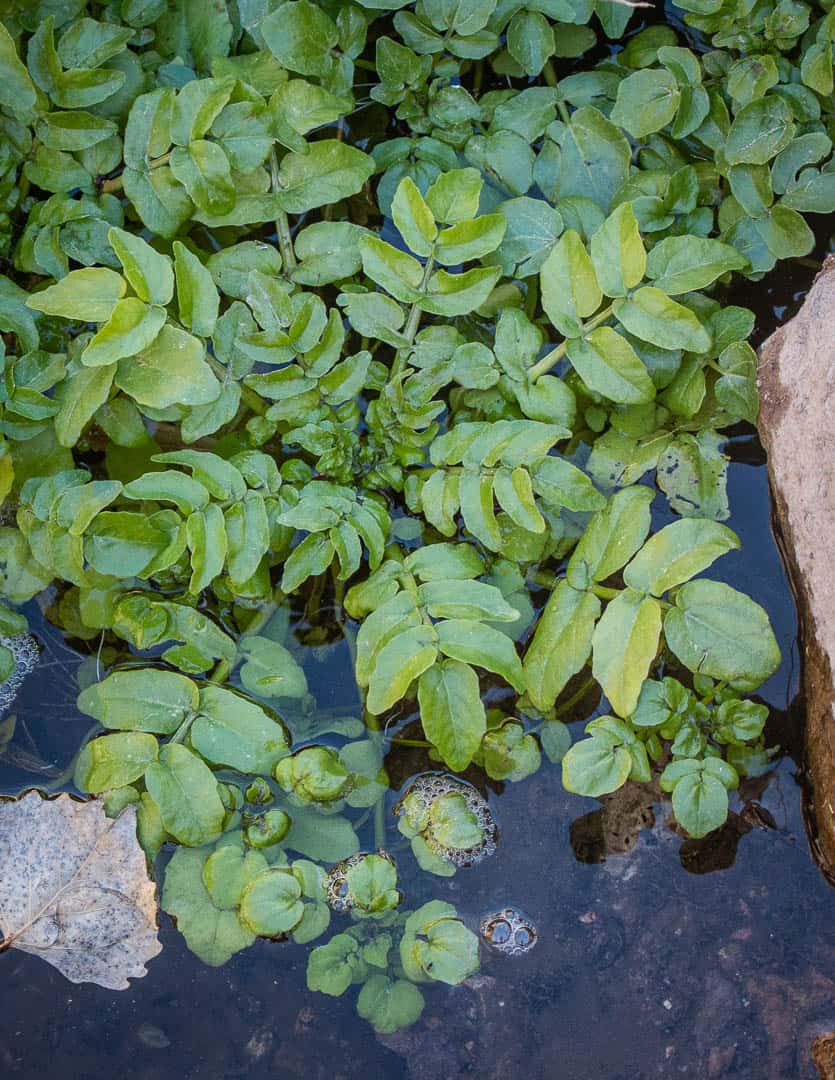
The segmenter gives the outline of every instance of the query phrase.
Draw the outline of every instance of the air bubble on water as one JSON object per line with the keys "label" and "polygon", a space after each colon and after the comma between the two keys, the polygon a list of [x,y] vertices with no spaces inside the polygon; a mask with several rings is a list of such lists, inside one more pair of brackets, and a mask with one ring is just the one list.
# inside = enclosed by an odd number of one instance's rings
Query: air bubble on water
{"label": "air bubble on water", "polygon": [[480,933],[482,940],[492,948],[506,955],[520,955],[529,951],[536,944],[537,932],[532,920],[517,909],[509,907],[485,916],[480,922]]}
{"label": "air bubble on water", "polygon": [[14,667],[7,679],[0,684],[0,715],[4,715],[14,701],[24,680],[35,668],[39,659],[40,653],[39,647],[35,638],[28,634],[21,634],[10,637],[0,636],[0,644],[11,652],[14,662]]}
{"label": "air bubble on water", "polygon": [[430,808],[438,800],[450,794],[458,795],[464,799],[468,811],[473,814],[481,831],[482,841],[472,848],[452,848],[441,844],[433,834],[430,824],[420,830],[427,847],[436,855],[458,867],[471,866],[494,853],[497,845],[497,828],[488,804],[475,788],[458,778],[437,774],[425,774],[416,778],[395,806],[394,813],[399,816],[406,808],[407,799],[410,804],[409,814],[428,821]]}
{"label": "air bubble on water", "polygon": [[[347,876],[349,870],[367,857],[371,852],[360,851],[336,864],[325,874],[324,885],[327,903],[334,911],[341,912],[349,911],[355,907],[355,899],[351,891]],[[393,857],[384,850],[380,848],[375,854],[387,860],[390,864],[395,865]]]}

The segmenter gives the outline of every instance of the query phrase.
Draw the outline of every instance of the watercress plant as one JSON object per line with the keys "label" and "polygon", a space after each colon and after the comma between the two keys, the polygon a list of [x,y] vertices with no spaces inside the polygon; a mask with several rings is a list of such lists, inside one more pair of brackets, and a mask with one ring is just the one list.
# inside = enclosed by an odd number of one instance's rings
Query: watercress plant
{"label": "watercress plant", "polygon": [[[764,706],[748,699],[781,660],[767,615],[752,599],[703,573],[740,543],[730,528],[722,431],[758,416],[752,312],[725,299],[734,275],[758,280],[782,259],[808,256],[815,239],[805,216],[834,211],[832,13],[801,0],[681,0],[685,30],[637,19],[636,6],[617,0],[402,0],[236,0],[208,6],[200,0],[11,0],[0,24],[0,361],[1,633],[7,638],[26,629],[17,607],[41,596],[52,620],[108,669],[84,668],[77,706],[101,725],[74,763],[77,788],[102,797],[110,815],[135,804],[140,841],[162,880],[162,904],[201,960],[220,965],[261,936],[313,943],[337,920],[336,933],[309,953],[308,986],[333,996],[359,985],[357,1011],[383,1033],[417,1020],[426,983],[459,984],[478,968],[478,938],[441,899],[405,911],[386,816],[388,752],[422,751],[439,772],[414,776],[394,809],[420,868],[447,877],[496,849],[491,808],[469,779],[520,782],[549,758],[569,790],[594,797],[657,774],[679,826],[697,838],[722,825],[739,779],[769,768]],[[318,705],[308,657],[346,640],[357,690],[346,716]],[[565,721],[596,689],[606,700],[573,747]],[[653,511],[667,504],[675,519],[653,532]],[[13,677],[14,653],[2,645],[2,678]],[[370,820],[376,852],[361,847]]]}

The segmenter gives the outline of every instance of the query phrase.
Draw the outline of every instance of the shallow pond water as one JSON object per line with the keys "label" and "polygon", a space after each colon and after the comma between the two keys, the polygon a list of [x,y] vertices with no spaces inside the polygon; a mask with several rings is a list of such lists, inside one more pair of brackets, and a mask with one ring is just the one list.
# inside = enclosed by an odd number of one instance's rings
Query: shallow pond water
{"label": "shallow pond water", "polygon": [[[392,1036],[377,1037],[355,1014],[352,994],[334,1000],[305,990],[306,948],[260,941],[220,969],[207,968],[191,955],[166,916],[162,921],[163,954],[150,964],[149,975],[122,994],[70,984],[40,960],[14,952],[2,956],[1,1073],[35,1078],[59,1072],[71,1080],[115,1074],[125,1078],[267,1078],[421,1080],[464,1077],[599,1080],[684,1077],[774,1080],[815,1077],[809,1049],[816,1034],[835,1027],[835,894],[815,866],[803,826],[799,761],[802,716],[794,703],[799,673],[794,606],[773,536],[763,455],[754,433],[742,430],[731,439],[730,522],[743,544],[716,568],[720,576],[749,593],[769,611],[784,655],[783,666],[760,690],[773,710],[768,732],[786,751],[769,775],[744,785],[727,826],[704,841],[682,841],[667,824],[665,806],[650,785],[632,785],[601,803],[564,793],[553,765],[521,784],[492,784],[488,795],[501,832],[496,855],[448,880],[418,872],[408,850],[398,851],[401,878],[411,907],[433,897],[451,900],[475,930],[484,916],[509,906],[523,911],[539,933],[535,948],[517,957],[486,950],[481,973],[459,989],[433,987],[418,1025]],[[13,793],[30,786],[67,787],[64,771],[89,725],[74,708],[77,666],[97,662],[73,652],[30,604],[42,658],[12,706],[18,725],[0,757],[0,792]],[[311,647],[307,674],[320,705],[350,714],[357,705],[345,644],[335,644],[320,658]],[[779,286],[757,285],[760,337],[795,307],[810,277],[805,267],[794,278],[782,272]],[[428,765],[419,750],[399,749],[389,761],[392,776],[405,779]],[[398,840],[393,817],[387,814],[390,845]]]}

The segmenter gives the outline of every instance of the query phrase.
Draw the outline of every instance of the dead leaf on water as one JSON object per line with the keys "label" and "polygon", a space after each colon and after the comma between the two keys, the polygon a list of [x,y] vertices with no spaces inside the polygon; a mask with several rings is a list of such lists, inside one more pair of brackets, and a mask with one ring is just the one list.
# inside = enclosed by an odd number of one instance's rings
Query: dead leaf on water
{"label": "dead leaf on water", "polygon": [[42,957],[73,982],[92,982],[110,989],[128,989],[128,979],[146,975],[145,963],[162,951],[157,935],[155,886],[148,876],[144,854],[137,841],[135,810],[130,806],[115,821],[107,818],[100,801],[80,802],[65,794],[50,800],[33,791],[16,800],[0,800],[0,950],[15,948]]}

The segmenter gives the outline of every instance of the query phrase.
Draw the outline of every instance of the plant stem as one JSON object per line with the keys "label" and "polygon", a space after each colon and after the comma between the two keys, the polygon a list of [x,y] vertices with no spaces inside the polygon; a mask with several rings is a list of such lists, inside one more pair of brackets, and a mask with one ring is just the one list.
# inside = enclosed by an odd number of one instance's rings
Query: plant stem
{"label": "plant stem", "polygon": [[[528,370],[529,381],[534,382],[542,375],[551,370],[566,353],[569,343],[567,339],[556,347]],[[612,314],[612,305],[609,305],[586,323],[583,327],[583,337],[595,329],[607,320]]]}
{"label": "plant stem", "polygon": [[[553,88],[557,88],[558,82],[558,78],[553,65],[553,60],[548,60],[542,73],[547,85]],[[556,105],[560,114],[560,118],[567,124],[570,120],[570,115],[568,111],[567,106],[563,99],[558,95],[556,99]]]}
{"label": "plant stem", "polygon": [[555,719],[568,713],[581,701],[595,684],[595,678],[589,677],[565,703],[555,710],[554,715]]}
{"label": "plant stem", "polygon": [[[377,801],[374,807],[374,844],[376,848],[384,848],[386,832],[385,811],[385,798],[384,793]],[[364,714],[364,722],[368,730],[370,740],[382,751],[383,747],[383,734],[380,728],[380,722],[378,717],[371,714],[366,710]]]}
{"label": "plant stem", "polygon": [[[408,344],[398,349],[392,368],[392,376],[399,375],[406,365],[407,358],[417,332],[420,323],[421,309],[417,300],[412,306],[404,332]],[[425,265],[419,288],[420,293],[424,293],[434,267],[434,258],[431,252]]]}
{"label": "plant stem", "polygon": [[[297,264],[287,213],[280,209],[275,220],[278,242],[283,264],[285,270],[292,270]],[[278,162],[274,146],[270,152],[270,169],[272,189],[274,193],[281,191],[281,186],[278,174]]]}
{"label": "plant stem", "polygon": [[389,741],[393,744],[401,746],[420,748],[429,749],[427,748],[432,748],[433,744],[426,740],[395,737],[391,737]]}

